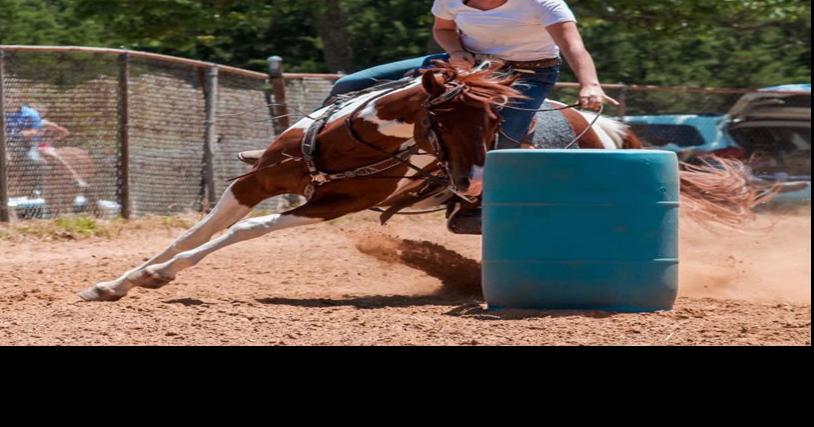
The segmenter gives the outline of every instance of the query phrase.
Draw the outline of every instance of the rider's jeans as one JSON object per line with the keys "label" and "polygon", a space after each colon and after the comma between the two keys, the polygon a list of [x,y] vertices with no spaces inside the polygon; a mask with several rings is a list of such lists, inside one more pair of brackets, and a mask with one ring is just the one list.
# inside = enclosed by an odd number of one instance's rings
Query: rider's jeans
{"label": "rider's jeans", "polygon": [[[431,66],[434,59],[448,60],[448,54],[436,54],[427,56],[399,61],[370,68],[343,77],[336,82],[328,99],[332,98],[336,95],[362,90],[383,81],[396,80],[402,78],[413,70]],[[529,98],[513,100],[508,106],[531,110],[538,110],[549,94],[559,76],[559,66],[535,69],[528,73],[523,73],[513,87]],[[519,148],[519,144],[527,135],[535,112],[508,108],[503,108],[500,113],[502,120],[501,135],[498,141],[498,149]]]}

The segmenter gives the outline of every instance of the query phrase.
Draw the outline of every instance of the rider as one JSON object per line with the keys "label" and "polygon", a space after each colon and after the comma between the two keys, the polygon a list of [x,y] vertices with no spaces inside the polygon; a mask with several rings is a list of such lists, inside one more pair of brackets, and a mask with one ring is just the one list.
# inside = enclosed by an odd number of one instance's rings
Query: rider
{"label": "rider", "polygon": [[[437,42],[446,52],[379,66],[348,75],[337,81],[329,97],[370,87],[380,81],[399,79],[412,70],[431,65],[433,60],[441,59],[462,70],[471,70],[479,60],[498,59],[520,75],[514,87],[528,98],[515,101],[510,105],[521,109],[505,108],[501,110],[502,126],[496,149],[520,148],[520,144],[527,135],[536,110],[540,108],[556,82],[560,71],[560,52],[565,57],[579,82],[579,105],[585,109],[597,110],[604,101],[618,103],[606,95],[600,85],[593,59],[584,46],[573,12],[563,0],[435,0],[431,10],[435,18],[433,34]],[[459,221],[469,217],[476,218],[479,226],[479,210],[471,210],[461,215],[455,215]],[[449,227],[454,228],[452,218]]]}

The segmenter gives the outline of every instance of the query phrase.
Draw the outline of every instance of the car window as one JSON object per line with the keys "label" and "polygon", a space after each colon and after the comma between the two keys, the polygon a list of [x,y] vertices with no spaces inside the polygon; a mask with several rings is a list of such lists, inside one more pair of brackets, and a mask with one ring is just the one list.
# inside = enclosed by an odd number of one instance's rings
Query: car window
{"label": "car window", "polygon": [[643,141],[645,145],[654,146],[663,146],[669,144],[674,144],[681,147],[697,146],[704,145],[705,142],[703,137],[695,127],[687,125],[661,124],[635,124],[629,124],[634,133]]}

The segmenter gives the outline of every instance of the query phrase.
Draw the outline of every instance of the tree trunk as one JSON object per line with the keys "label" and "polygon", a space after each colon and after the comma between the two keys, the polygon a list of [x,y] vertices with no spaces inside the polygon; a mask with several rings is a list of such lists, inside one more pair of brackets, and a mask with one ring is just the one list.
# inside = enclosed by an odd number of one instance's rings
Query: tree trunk
{"label": "tree trunk", "polygon": [[355,67],[352,48],[346,27],[346,20],[340,4],[340,0],[318,0],[314,9],[316,30],[322,40],[324,57],[326,65],[331,72],[339,72],[350,73],[355,71]]}

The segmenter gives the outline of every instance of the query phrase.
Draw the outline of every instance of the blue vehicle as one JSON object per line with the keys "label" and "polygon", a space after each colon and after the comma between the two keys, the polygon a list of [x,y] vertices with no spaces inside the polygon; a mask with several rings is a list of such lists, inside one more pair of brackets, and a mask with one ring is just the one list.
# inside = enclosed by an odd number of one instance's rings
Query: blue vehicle
{"label": "blue vehicle", "polygon": [[[811,84],[800,84],[769,87],[745,95],[739,99],[726,115],[655,115],[627,116],[623,119],[646,145],[676,152],[683,161],[691,162],[699,156],[713,154],[721,157],[736,158],[749,161],[756,180],[768,183],[780,183],[782,193],[773,199],[774,203],[797,202],[811,202]],[[797,93],[776,93],[793,91]]]}

